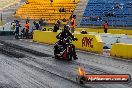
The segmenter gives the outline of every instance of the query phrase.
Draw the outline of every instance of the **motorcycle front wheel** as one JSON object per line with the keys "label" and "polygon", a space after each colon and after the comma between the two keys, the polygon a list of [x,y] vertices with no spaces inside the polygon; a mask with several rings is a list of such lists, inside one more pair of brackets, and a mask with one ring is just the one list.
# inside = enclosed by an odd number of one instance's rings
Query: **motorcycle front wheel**
{"label": "motorcycle front wheel", "polygon": [[69,47],[69,50],[67,56],[68,54],[68,61],[71,61],[72,59],[72,47]]}

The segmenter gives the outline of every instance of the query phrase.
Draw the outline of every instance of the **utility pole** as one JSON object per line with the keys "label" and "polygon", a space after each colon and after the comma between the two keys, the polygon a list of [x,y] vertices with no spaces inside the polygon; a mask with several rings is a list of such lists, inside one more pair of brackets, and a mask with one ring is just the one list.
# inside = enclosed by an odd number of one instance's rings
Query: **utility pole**
{"label": "utility pole", "polygon": [[2,25],[2,13],[1,11],[1,15],[0,18],[1,16],[0,21],[0,25]]}

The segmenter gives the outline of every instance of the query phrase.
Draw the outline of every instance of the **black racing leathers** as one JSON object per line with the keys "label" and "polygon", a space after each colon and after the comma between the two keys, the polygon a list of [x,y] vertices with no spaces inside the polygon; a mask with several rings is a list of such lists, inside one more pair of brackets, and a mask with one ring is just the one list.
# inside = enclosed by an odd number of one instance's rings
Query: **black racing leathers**
{"label": "black racing leathers", "polygon": [[[57,45],[61,45],[65,46],[65,43],[62,41],[68,37],[70,37],[73,41],[77,40],[75,41],[79,40],[73,36],[68,30],[64,30],[66,31],[63,31],[56,36],[57,39],[61,39],[55,44],[54,49],[55,47],[55,53],[59,53],[58,48],[59,46]],[[73,57],[74,59],[78,59],[76,54],[75,47],[72,43],[73,53]]]}

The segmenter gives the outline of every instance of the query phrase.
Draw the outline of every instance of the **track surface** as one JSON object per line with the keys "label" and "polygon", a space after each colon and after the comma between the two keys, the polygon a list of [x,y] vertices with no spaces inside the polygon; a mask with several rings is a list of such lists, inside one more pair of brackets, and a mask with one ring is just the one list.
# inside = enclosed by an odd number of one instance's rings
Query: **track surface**
{"label": "track surface", "polygon": [[[14,40],[13,37],[0,37],[0,47],[3,51],[0,52],[0,88],[132,88],[132,83],[128,84],[93,84],[81,85],[76,82],[77,70],[77,69],[80,65],[84,67],[86,69],[87,73],[100,74],[107,74],[111,73],[116,74],[128,74],[132,75],[132,62],[130,61],[126,61],[110,58],[112,57],[106,57],[85,52],[78,51],[77,54],[79,58],[78,60],[69,62],[65,61],[55,60],[53,56],[53,47],[54,46],[35,43],[30,40]],[[21,57],[20,58],[16,57],[16,55]],[[6,54],[8,50],[9,54]],[[44,55],[39,55],[42,54]]]}

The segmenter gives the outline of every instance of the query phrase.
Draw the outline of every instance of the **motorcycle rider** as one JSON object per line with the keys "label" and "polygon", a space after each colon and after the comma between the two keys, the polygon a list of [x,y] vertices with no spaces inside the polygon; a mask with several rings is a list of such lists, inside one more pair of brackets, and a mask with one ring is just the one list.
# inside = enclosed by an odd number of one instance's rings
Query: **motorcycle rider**
{"label": "motorcycle rider", "polygon": [[21,26],[21,25],[17,19],[16,21],[16,25],[15,36],[18,37],[19,35],[19,30]]}
{"label": "motorcycle rider", "polygon": [[[73,41],[77,40],[75,41],[79,40],[73,36],[69,31],[70,30],[70,26],[69,25],[65,25],[64,28],[64,30],[57,35],[56,38],[59,39],[61,39],[55,44],[54,49],[55,47],[55,53],[59,53],[58,48],[59,46],[57,45],[61,45],[65,46],[65,43],[64,45],[63,40],[67,38],[68,37],[70,37]],[[73,57],[74,59],[78,59],[77,55],[76,54],[75,47],[72,43],[73,53]]]}
{"label": "motorcycle rider", "polygon": [[27,33],[25,34],[27,39],[29,37],[29,33],[30,25],[29,20],[28,22],[27,20],[25,26],[26,32]]}

